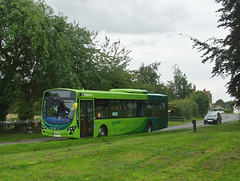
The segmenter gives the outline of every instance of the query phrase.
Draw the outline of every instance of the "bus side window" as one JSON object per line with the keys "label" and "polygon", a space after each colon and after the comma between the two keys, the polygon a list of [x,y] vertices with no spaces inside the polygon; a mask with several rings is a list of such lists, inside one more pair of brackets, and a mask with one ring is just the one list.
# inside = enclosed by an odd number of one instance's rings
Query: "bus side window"
{"label": "bus side window", "polygon": [[109,118],[112,118],[121,117],[121,101],[119,100],[109,100],[108,115]]}
{"label": "bus side window", "polygon": [[134,104],[134,108],[136,108],[136,117],[142,117],[143,115],[143,101],[135,101]]}
{"label": "bus side window", "polygon": [[152,110],[153,108],[152,101],[144,101],[144,105],[143,108],[144,106],[143,111],[144,109],[143,113],[143,116],[150,117],[152,116]]}
{"label": "bus side window", "polygon": [[108,100],[96,100],[95,103],[95,114],[97,119],[108,118]]}
{"label": "bus side window", "polygon": [[167,108],[167,102],[165,101],[163,101],[162,104],[163,115],[166,115],[168,111]]}
{"label": "bus side window", "polygon": [[159,109],[159,101],[153,101],[153,109],[152,116],[155,117],[160,115],[159,112],[160,112]]}
{"label": "bus side window", "polygon": [[122,117],[127,117],[125,118],[134,117],[136,116],[135,113],[137,111],[134,111],[134,101],[123,100],[122,103],[122,111],[121,109],[122,113]]}

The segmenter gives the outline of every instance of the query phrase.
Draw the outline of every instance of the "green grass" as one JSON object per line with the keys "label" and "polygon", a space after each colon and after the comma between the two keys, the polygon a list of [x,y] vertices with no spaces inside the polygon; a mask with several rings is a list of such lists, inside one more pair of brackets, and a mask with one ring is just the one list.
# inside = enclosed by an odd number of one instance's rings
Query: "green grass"
{"label": "green grass", "polygon": [[192,122],[192,120],[201,121],[203,121],[204,118],[194,118],[190,120],[180,121],[168,121],[168,126],[180,125],[190,122]]}
{"label": "green grass", "polygon": [[81,139],[73,139],[60,141],[0,146],[0,180],[84,180],[238,180],[240,176],[240,123],[235,121],[233,125],[228,123],[199,128],[197,133],[187,132],[182,130],[162,132],[132,134],[99,138]]}
{"label": "green grass", "polygon": [[47,136],[43,136],[40,132],[38,133],[29,134],[25,133],[0,133],[0,143],[3,142],[21,141],[24,140],[31,139],[42,138]]}
{"label": "green grass", "polygon": [[[15,133],[14,134],[13,129],[11,133],[1,133],[0,131],[0,143],[3,142],[20,141],[28,139],[42,138],[47,136],[43,136],[40,132],[41,131],[35,131],[35,132],[31,134],[23,133]],[[185,121],[170,121],[168,122],[168,126],[180,125],[184,124],[188,122],[190,122],[193,120],[187,120]],[[202,120],[202,118],[198,118],[196,119],[197,121]]]}

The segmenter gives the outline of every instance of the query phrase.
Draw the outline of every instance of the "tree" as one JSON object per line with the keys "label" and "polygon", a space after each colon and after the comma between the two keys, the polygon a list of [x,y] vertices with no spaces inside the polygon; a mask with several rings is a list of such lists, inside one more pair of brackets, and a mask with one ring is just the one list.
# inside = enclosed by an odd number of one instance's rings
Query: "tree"
{"label": "tree", "polygon": [[143,89],[147,90],[152,93],[167,94],[167,90],[165,85],[162,83],[160,83],[160,75],[158,72],[159,67],[161,63],[162,62],[154,62],[154,63],[147,65],[142,64],[140,68],[138,70],[134,70],[130,72],[131,76],[132,83],[131,87],[134,88],[139,89]]}
{"label": "tree", "polygon": [[0,109],[1,120],[5,119],[7,112],[7,110],[15,95],[19,95],[21,93],[18,90],[19,87],[24,87],[25,85],[30,83],[35,73],[34,70],[36,70],[40,64],[46,64],[45,59],[42,55],[36,62],[38,56],[40,52],[44,52],[41,54],[46,54],[46,48],[47,44],[46,37],[46,33],[45,29],[49,26],[49,22],[44,20],[50,12],[49,9],[42,8],[41,6],[35,4],[41,4],[41,2],[37,3],[29,0],[20,0],[22,1],[14,0],[1,0],[0,3],[0,50],[0,71],[1,103],[1,111]]}
{"label": "tree", "polygon": [[222,99],[218,99],[215,104],[215,105],[219,105],[220,106],[225,105],[225,103]]}
{"label": "tree", "polygon": [[227,84],[227,91],[229,94],[237,99],[237,104],[240,105],[240,0],[214,0],[218,3],[221,3],[222,7],[217,11],[221,14],[219,22],[218,28],[222,27],[229,30],[229,34],[223,39],[211,38],[204,42],[201,41],[195,38],[191,38],[194,43],[193,48],[195,48],[199,51],[203,51],[202,58],[203,58],[202,62],[204,63],[208,61],[216,63],[212,71],[213,76],[218,76],[220,75],[224,77],[226,76],[230,76],[230,80]]}
{"label": "tree", "polygon": [[128,64],[131,60],[130,56],[129,55],[131,51],[121,46],[121,44],[119,40],[115,42],[111,43],[110,39],[106,35],[105,40],[105,41],[99,48],[97,45],[98,52],[95,53],[93,59],[95,62],[94,66],[93,66],[91,71],[92,82],[88,82],[88,86],[86,86],[87,88],[92,89],[108,90],[112,88],[126,88],[131,85],[130,84],[130,75],[128,70],[127,69]]}
{"label": "tree", "polygon": [[174,80],[172,81],[168,81],[168,83],[167,87],[171,89],[174,94],[176,98],[181,99],[183,99],[189,97],[193,91],[191,83],[188,83],[187,78],[185,73],[184,75],[177,65],[176,64],[173,68]]}
{"label": "tree", "polygon": [[196,102],[189,98],[184,98],[186,99],[176,99],[170,102],[169,101],[169,105],[168,109],[171,110],[171,116],[181,116],[185,118],[186,119],[192,119],[190,118],[198,116],[199,112],[198,104]]}
{"label": "tree", "polygon": [[137,70],[134,70],[130,71],[132,79],[133,84],[134,82],[134,87],[139,88],[144,85],[147,84],[158,84],[159,82],[160,76],[158,72],[158,69],[161,63],[162,62],[155,62],[146,66],[142,63],[141,67]]}
{"label": "tree", "polygon": [[137,78],[140,82],[144,84],[148,84],[155,83],[155,84],[159,83],[160,75],[158,72],[158,69],[161,63],[156,61],[157,62],[155,62],[151,64],[146,66],[143,63],[142,66],[139,68],[138,73],[138,78]]}
{"label": "tree", "polygon": [[19,104],[19,111],[21,119],[26,119],[32,117],[33,107],[34,102],[41,97],[43,90],[55,87],[63,87],[80,88],[82,79],[79,76],[80,69],[75,68],[81,64],[82,69],[85,65],[81,62],[88,62],[92,56],[91,50],[94,45],[92,41],[93,34],[86,30],[78,27],[77,24],[67,23],[67,18],[61,15],[57,16],[53,14],[53,10],[42,1],[22,0],[0,0],[0,63],[0,87],[2,91],[0,93],[0,110],[1,120],[5,120],[7,111],[13,100],[18,100]]}
{"label": "tree", "polygon": [[194,93],[191,96],[191,100],[195,101],[196,102],[198,106],[199,116],[204,116],[208,111],[209,105],[210,101],[209,103],[209,98],[205,93],[201,91],[198,91]]}

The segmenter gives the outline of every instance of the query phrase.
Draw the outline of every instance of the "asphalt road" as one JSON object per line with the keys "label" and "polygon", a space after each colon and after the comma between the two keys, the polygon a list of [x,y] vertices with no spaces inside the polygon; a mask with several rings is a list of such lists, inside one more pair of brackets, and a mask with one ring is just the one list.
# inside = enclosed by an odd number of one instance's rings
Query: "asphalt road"
{"label": "asphalt road", "polygon": [[[192,122],[188,122],[190,123],[187,123],[183,125],[170,126],[167,128],[160,130],[161,131],[168,131],[172,130],[185,129],[193,129],[193,125]],[[239,115],[237,114],[222,114],[222,123],[230,122],[234,121],[239,120]],[[211,126],[215,125],[213,124],[208,124],[204,125],[203,120],[201,121],[197,121],[196,123],[196,127]]]}
{"label": "asphalt road", "polygon": [[[22,144],[27,143],[31,143],[36,142],[34,143],[41,142],[45,142],[61,140],[67,139],[69,138],[61,138],[47,137],[45,138],[31,139],[27,140],[12,142],[6,142],[0,143],[0,147],[2,145]],[[160,130],[161,131],[166,131],[182,129],[193,129],[193,125],[191,122],[183,125],[171,126],[170,126],[167,128]],[[222,117],[222,123],[230,122],[234,121],[239,120],[239,115],[237,114],[223,114]],[[197,121],[196,124],[197,127],[209,126],[213,126],[215,124],[208,124],[204,125],[203,121]]]}

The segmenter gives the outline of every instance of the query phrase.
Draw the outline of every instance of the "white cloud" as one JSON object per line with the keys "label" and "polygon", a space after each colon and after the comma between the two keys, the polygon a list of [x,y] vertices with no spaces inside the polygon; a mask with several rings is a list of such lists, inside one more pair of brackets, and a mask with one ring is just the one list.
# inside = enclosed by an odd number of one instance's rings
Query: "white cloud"
{"label": "white cloud", "polygon": [[130,55],[133,59],[130,64],[130,69],[138,69],[143,62],[146,65],[156,61],[161,61],[160,69],[161,81],[166,82],[173,79],[172,67],[177,64],[182,72],[186,74],[189,81],[197,86],[201,91],[204,87],[212,92],[215,100],[222,98],[224,100],[229,100],[230,96],[226,94],[226,88],[224,87],[227,81],[217,77],[211,79],[212,64],[202,64],[200,54],[196,50],[192,50],[192,43],[188,37],[189,36],[195,37],[202,40],[205,40],[213,36],[220,38],[224,37],[226,31],[217,28],[218,15],[215,11],[221,7],[213,1],[203,0],[199,1],[185,0],[60,0],[46,0],[47,4],[51,6],[57,13],[59,11],[64,13],[64,15],[68,16],[70,21],[76,20],[80,26],[85,27],[90,30],[99,31],[98,39],[101,41],[105,35],[109,36],[112,41],[120,40],[122,45],[132,51]]}
{"label": "white cloud", "polygon": [[183,3],[179,0],[175,0],[169,3],[169,0],[161,0],[163,1],[155,0],[91,0],[87,1],[67,0],[61,0],[61,4],[56,0],[48,0],[47,3],[55,9],[62,12],[72,20],[78,21],[80,25],[89,29],[97,31],[103,31],[119,33],[134,34],[157,32],[159,33],[164,32],[174,31],[175,27],[175,23],[188,18],[188,13]]}

